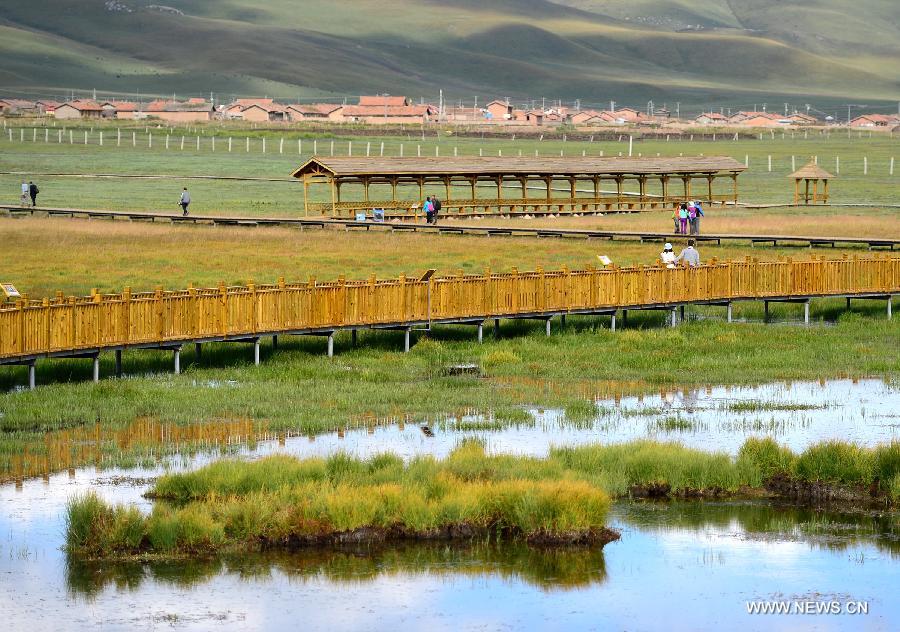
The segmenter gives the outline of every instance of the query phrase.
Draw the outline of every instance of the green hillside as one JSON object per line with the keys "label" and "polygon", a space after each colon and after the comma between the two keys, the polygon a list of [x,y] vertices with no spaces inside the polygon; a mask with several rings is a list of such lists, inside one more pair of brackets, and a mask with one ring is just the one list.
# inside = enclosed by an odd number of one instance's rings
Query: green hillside
{"label": "green hillside", "polygon": [[266,94],[287,98],[354,95],[371,92],[392,92],[434,98],[439,87],[450,98],[481,96],[540,97],[640,103],[647,100],[744,104],[749,102],[811,99],[819,104],[900,99],[900,13],[894,0],[804,0],[401,0],[273,0],[263,3],[246,0],[167,0],[165,7],[145,0],[0,0],[0,90],[20,94],[95,88],[105,93]]}

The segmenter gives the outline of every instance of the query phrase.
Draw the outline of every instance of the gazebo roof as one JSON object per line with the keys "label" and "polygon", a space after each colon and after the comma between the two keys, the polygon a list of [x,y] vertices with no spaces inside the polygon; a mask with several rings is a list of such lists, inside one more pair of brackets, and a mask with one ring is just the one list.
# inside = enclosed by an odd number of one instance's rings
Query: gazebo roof
{"label": "gazebo roof", "polygon": [[732,158],[719,156],[644,158],[622,157],[584,157],[558,158],[471,157],[435,158],[427,157],[321,157],[315,156],[291,173],[295,177],[302,177],[306,174],[323,173],[336,177],[384,175],[401,176],[444,176],[477,174],[521,176],[536,175],[556,175],[560,176],[601,174],[606,175],[679,174],[700,173],[715,174],[723,172],[738,173],[745,170],[745,165]]}
{"label": "gazebo roof", "polygon": [[811,161],[787,177],[794,179],[818,179],[823,180],[832,179],[836,177],[817,165],[813,159]]}

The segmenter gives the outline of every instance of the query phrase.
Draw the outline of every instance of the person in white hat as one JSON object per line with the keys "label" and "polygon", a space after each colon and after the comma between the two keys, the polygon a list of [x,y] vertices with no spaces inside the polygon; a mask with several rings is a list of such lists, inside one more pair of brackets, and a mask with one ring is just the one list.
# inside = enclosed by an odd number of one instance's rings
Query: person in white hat
{"label": "person in white hat", "polygon": [[672,243],[665,243],[664,249],[660,255],[660,258],[667,268],[674,268],[675,266],[676,256],[673,251]]}

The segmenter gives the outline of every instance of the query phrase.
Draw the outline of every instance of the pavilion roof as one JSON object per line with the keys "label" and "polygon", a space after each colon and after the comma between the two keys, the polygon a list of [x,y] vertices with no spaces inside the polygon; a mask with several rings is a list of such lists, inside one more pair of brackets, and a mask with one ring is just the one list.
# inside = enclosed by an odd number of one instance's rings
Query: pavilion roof
{"label": "pavilion roof", "polygon": [[787,177],[794,179],[831,179],[836,177],[817,165],[813,159],[811,161]]}
{"label": "pavilion roof", "polygon": [[482,175],[524,176],[541,175],[565,176],[596,175],[636,175],[736,173],[746,170],[744,164],[730,157],[709,156],[705,157],[666,157],[650,158],[614,157],[429,157],[313,157],[294,171],[291,176],[299,178],[307,174],[323,174],[335,177],[373,176],[429,176]]}

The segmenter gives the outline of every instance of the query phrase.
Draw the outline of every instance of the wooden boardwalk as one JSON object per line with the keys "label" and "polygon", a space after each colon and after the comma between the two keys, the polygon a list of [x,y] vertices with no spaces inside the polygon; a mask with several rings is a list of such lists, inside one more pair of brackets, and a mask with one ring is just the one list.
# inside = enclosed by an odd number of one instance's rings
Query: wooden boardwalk
{"label": "wooden boardwalk", "polygon": [[[43,207],[33,208],[0,203],[0,212],[10,216],[41,216],[90,219],[252,227],[263,226],[276,226],[303,229],[313,228],[369,231],[373,230],[420,233],[521,237],[560,237],[590,239],[650,241],[661,242],[690,237],[665,232],[630,231],[486,225],[479,223],[444,222],[435,226],[419,221],[362,222],[348,219],[324,218],[195,215],[183,216],[179,213],[167,213]],[[693,237],[698,241],[710,243],[737,242],[758,245],[809,247],[860,247],[893,251],[895,247],[900,248],[900,236],[867,237],[779,235],[708,233]]]}
{"label": "wooden boardwalk", "polygon": [[637,267],[526,272],[432,277],[350,281],[285,283],[207,288],[132,293],[128,288],[117,294],[45,298],[0,304],[0,364],[28,365],[30,387],[35,387],[35,362],[41,358],[76,357],[93,359],[93,379],[99,380],[100,353],[115,352],[117,374],[121,373],[122,351],[139,347],[172,351],[175,371],[180,371],[180,354],[184,344],[212,342],[253,343],[255,363],[260,363],[260,339],[265,336],[298,335],[326,335],[328,354],[332,355],[335,332],[350,331],[355,341],[358,329],[391,329],[404,331],[404,350],[409,351],[411,331],[439,324],[476,325],[480,342],[485,321],[505,319],[537,319],[545,321],[548,336],[552,318],[578,314],[610,316],[613,330],[617,313],[629,310],[668,310],[673,326],[677,320],[676,310],[687,305],[722,305],[730,323],[734,301],[802,302],[807,324],[810,317],[810,300],[821,296],[886,300],[890,319],[892,296],[900,293],[900,257],[881,253],[872,257],[798,260],[712,262],[696,268]]}

